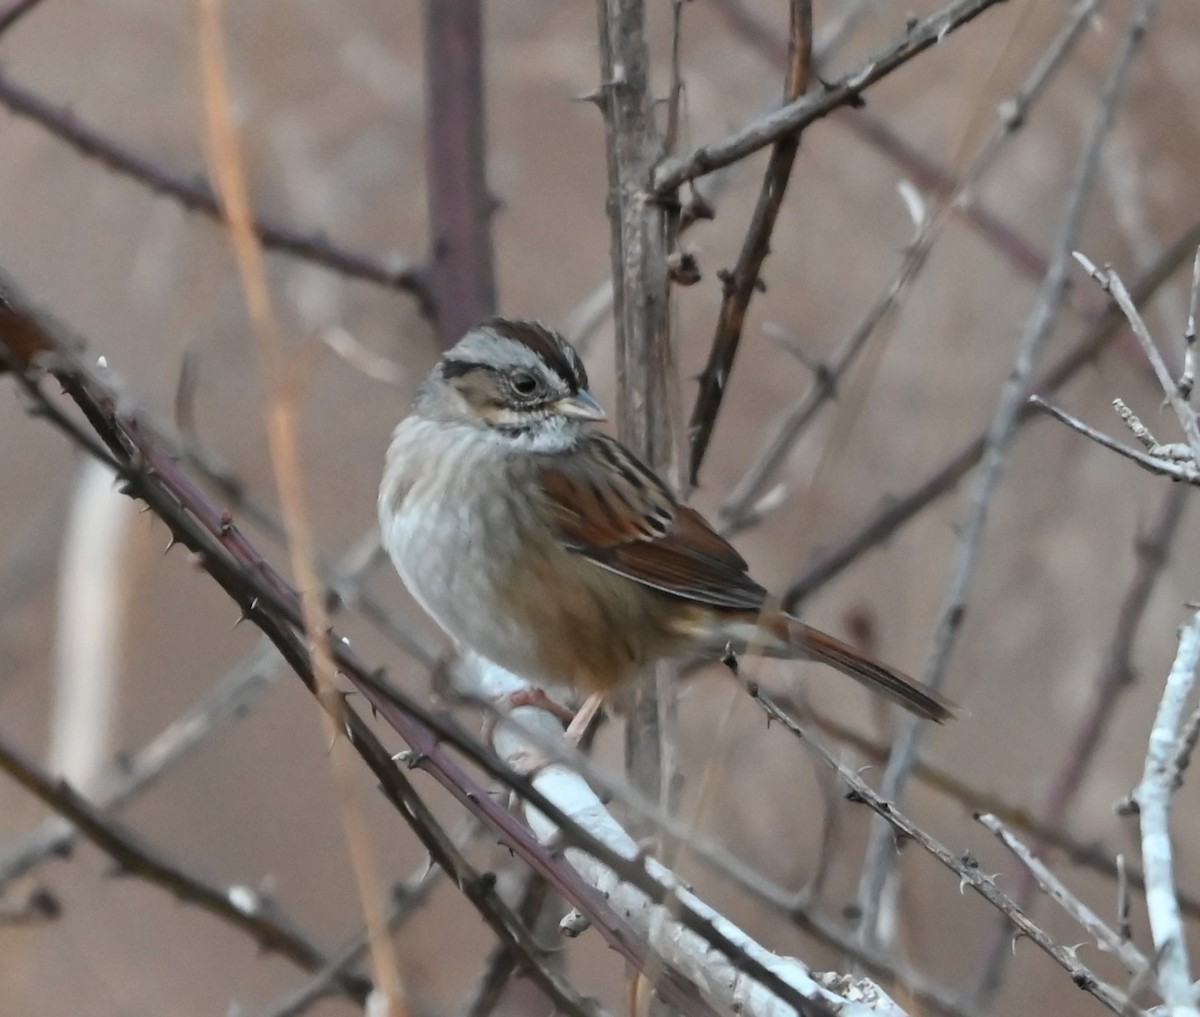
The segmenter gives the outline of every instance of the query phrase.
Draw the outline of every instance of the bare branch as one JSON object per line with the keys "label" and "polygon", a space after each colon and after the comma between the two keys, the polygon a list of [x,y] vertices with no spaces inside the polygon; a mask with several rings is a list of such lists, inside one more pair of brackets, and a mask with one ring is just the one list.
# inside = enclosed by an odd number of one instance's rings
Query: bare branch
{"label": "bare branch", "polygon": [[[987,436],[980,434],[956,451],[927,476],[901,496],[889,499],[848,537],[823,554],[792,582],[783,596],[783,606],[790,611],[815,589],[838,574],[864,553],[884,542],[924,507],[952,489],[982,456]],[[1115,303],[1110,303],[1075,346],[1035,379],[1028,387],[1026,394],[1054,392],[1099,355],[1120,334],[1124,319]],[[1194,251],[1200,239],[1200,223],[1195,223],[1168,249],[1154,266],[1140,278],[1132,293],[1135,304],[1142,305],[1165,283],[1175,268]],[[1028,421],[1035,407],[1027,404],[1019,412],[1015,424],[1019,427]]]}
{"label": "bare branch", "polygon": [[[0,71],[0,103],[12,113],[31,120],[87,158],[94,159],[112,171],[130,177],[156,193],[173,199],[190,211],[197,212],[217,221],[223,217],[221,206],[211,184],[200,175],[180,176],[144,155],[135,152],[90,125],[69,110],[57,106],[21,86]],[[418,300],[423,315],[434,318],[436,310],[432,295],[426,292],[421,270],[404,263],[396,264],[337,246],[319,234],[302,232],[293,227],[256,215],[251,222],[255,233],[264,247],[322,266],[343,275],[411,294]]]}
{"label": "bare branch", "polygon": [[1022,863],[1031,873],[1043,890],[1086,930],[1105,949],[1117,956],[1131,974],[1140,974],[1152,963],[1127,937],[1123,937],[1113,929],[1062,883],[1060,879],[994,815],[984,813],[976,817],[981,824],[995,835]]}
{"label": "bare branch", "polygon": [[1029,404],[1043,410],[1060,421],[1096,443],[1129,459],[1154,474],[1168,476],[1173,479],[1193,484],[1200,483],[1200,469],[1194,463],[1172,461],[1150,455],[1123,445],[1075,417],[1035,396],[1030,396]]}
{"label": "bare branch", "polygon": [[960,889],[969,887],[1004,915],[1016,931],[1027,937],[1069,974],[1076,985],[1096,998],[1114,1013],[1126,1017],[1144,1012],[1133,1008],[1126,994],[1102,980],[1075,955],[1029,918],[996,884],[993,878],[980,870],[977,862],[970,854],[960,855],[951,851],[903,814],[894,803],[882,797],[863,781],[857,772],[841,764],[823,744],[776,704],[756,683],[746,682],[747,689],[769,717],[778,722],[813,750],[824,763],[832,768],[850,789],[849,800],[866,806],[901,838],[914,841],[958,878]]}
{"label": "bare branch", "polygon": [[[723,278],[724,294],[708,359],[699,379],[699,387],[689,425],[689,452],[688,483],[694,486],[712,434],[740,342],[746,314],[752,295],[760,285],[760,272],[770,248],[771,236],[781,207],[800,142],[800,130],[780,138],[774,144],[749,226],[734,269]],[[791,0],[788,62],[783,101],[791,102],[804,93],[809,83],[812,54],[812,0]]]}
{"label": "bare branch", "polygon": [[1143,777],[1132,796],[1139,812],[1142,835],[1142,852],[1146,881],[1146,901],[1153,940],[1159,956],[1159,978],[1164,1000],[1172,1017],[1197,1017],[1196,994],[1189,971],[1185,932],[1175,888],[1173,854],[1170,831],[1171,798],[1175,785],[1177,743],[1187,701],[1194,685],[1200,654],[1200,612],[1182,629],[1178,653],[1166,683],[1158,712],[1150,733]]}
{"label": "bare branch", "polygon": [[850,73],[818,93],[803,97],[741,128],[724,139],[701,147],[687,155],[665,159],[654,172],[653,193],[660,197],[668,195],[682,184],[747,156],[827,115],[838,107],[854,104],[866,89],[996,4],[1000,0],[956,0],[937,13],[908,26],[901,36]]}
{"label": "bare branch", "polygon": [[1132,331],[1144,351],[1192,449],[1193,458],[1200,461],[1200,430],[1195,413],[1180,392],[1131,296],[1117,273],[1110,268],[1100,269],[1079,252],[1075,252],[1075,258],[1115,301],[1128,321]]}
{"label": "bare branch", "polygon": [[428,276],[432,300],[438,311],[435,323],[440,345],[445,349],[458,340],[471,326],[495,313],[496,303],[491,223],[496,202],[487,189],[487,161],[483,77],[483,14],[480,0],[428,0],[423,4],[425,27],[426,105],[426,154],[429,218],[432,250]]}
{"label": "bare branch", "polygon": [[[255,891],[243,886],[222,887],[207,882],[170,861],[99,812],[65,781],[52,779],[6,740],[0,737],[0,767],[37,798],[67,820],[118,864],[121,873],[131,874],[169,890],[177,899],[195,904],[253,938],[262,949],[278,953],[308,971],[318,970],[328,962],[322,952]],[[370,983],[357,976],[342,974],[335,980],[362,1005],[370,989]]]}

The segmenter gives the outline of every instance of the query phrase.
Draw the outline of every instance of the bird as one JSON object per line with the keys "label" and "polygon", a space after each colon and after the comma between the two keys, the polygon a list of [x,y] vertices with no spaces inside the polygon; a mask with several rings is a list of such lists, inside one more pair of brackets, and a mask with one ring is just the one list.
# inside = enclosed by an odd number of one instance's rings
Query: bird
{"label": "bird", "polygon": [[745,651],[778,658],[806,658],[828,665],[921,718],[942,722],[954,714],[949,701],[895,669],[769,605],[767,590],[750,576],[746,560],[694,509],[680,502],[658,476],[615,438],[594,427],[608,418],[588,387],[587,372],[577,352],[559,332],[533,320],[493,318],[474,327],[444,353],[418,389],[409,414],[394,428],[376,504],[382,543],[409,592],[460,648],[483,657],[541,688],[564,683],[597,697],[650,674],[658,661],[720,660]]}

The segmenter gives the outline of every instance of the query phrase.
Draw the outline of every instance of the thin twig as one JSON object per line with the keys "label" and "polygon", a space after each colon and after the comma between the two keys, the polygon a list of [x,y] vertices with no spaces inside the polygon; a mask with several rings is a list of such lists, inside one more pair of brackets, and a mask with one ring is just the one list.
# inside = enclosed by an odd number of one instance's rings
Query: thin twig
{"label": "thin twig", "polygon": [[1147,471],[1191,484],[1200,483],[1200,468],[1196,463],[1167,460],[1147,454],[1131,447],[1125,446],[1070,414],[1036,396],[1031,396],[1028,401],[1030,405],[1042,410],[1096,443],[1136,463]]}
{"label": "thin twig", "polygon": [[[138,153],[100,131],[69,110],[53,104],[0,72],[0,103],[13,114],[30,119],[87,158],[94,159],[113,171],[129,177],[158,194],[174,199],[186,209],[219,221],[224,215],[212,185],[201,176],[177,174],[147,156]],[[293,227],[256,215],[252,219],[253,231],[265,247],[321,266],[343,275],[413,295],[425,317],[437,317],[432,295],[427,291],[421,270],[405,262],[388,261],[338,246],[320,234],[303,232]]]}
{"label": "thin twig", "polygon": [[743,158],[827,115],[839,107],[856,103],[865,90],[931,46],[937,43],[996,4],[1000,0],[956,0],[940,11],[907,27],[902,35],[850,73],[821,91],[801,98],[740,128],[724,139],[699,147],[689,154],[664,160],[654,172],[653,195],[666,197],[684,183]]}
{"label": "thin twig", "polygon": [[[773,146],[753,213],[735,267],[723,278],[724,294],[707,362],[699,378],[699,387],[689,423],[689,450],[688,483],[696,486],[701,465],[710,441],[741,339],[746,314],[753,294],[760,285],[760,273],[770,248],[771,238],[800,144],[801,132],[797,131],[779,139]],[[803,94],[809,83],[812,55],[812,0],[791,0],[789,7],[789,50],[783,100],[790,103]]]}
{"label": "thin twig", "polygon": [[1150,964],[1150,960],[1127,938],[1112,928],[1081,900],[1024,844],[1015,836],[999,818],[991,814],[983,813],[976,817],[981,824],[990,831],[1021,861],[1044,891],[1087,931],[1102,947],[1115,955],[1131,974],[1139,974]]}
{"label": "thin twig", "polygon": [[1118,274],[1110,267],[1100,269],[1081,253],[1075,251],[1075,258],[1115,301],[1120,308],[1151,365],[1168,401],[1174,410],[1190,446],[1195,460],[1200,461],[1200,429],[1195,412],[1181,394],[1130,294]]}
{"label": "thin twig", "polygon": [[[890,498],[847,537],[823,554],[792,582],[784,594],[783,607],[793,611],[801,600],[838,574],[867,551],[886,541],[904,524],[930,503],[954,488],[957,482],[981,459],[987,435],[979,434],[952,454],[928,475],[901,496]],[[1031,383],[1026,394],[1054,392],[1072,378],[1081,368],[1090,363],[1119,335],[1125,322],[1115,303],[1110,303],[1077,343]],[[1153,296],[1179,264],[1193,253],[1200,238],[1200,223],[1194,223],[1171,246],[1151,269],[1142,275],[1131,292],[1135,304],[1140,305]],[[1025,424],[1035,409],[1029,404],[1018,415],[1017,426]]]}
{"label": "thin twig", "polygon": [[1199,611],[1182,630],[1177,656],[1167,679],[1158,711],[1151,730],[1142,780],[1131,797],[1137,806],[1141,825],[1143,862],[1146,880],[1146,903],[1153,941],[1158,952],[1160,984],[1164,1000],[1172,1017],[1197,1017],[1196,994],[1189,971],[1185,931],[1175,885],[1170,823],[1177,743],[1186,705],[1194,684],[1200,656],[1200,615]]}
{"label": "thin twig", "polygon": [[855,363],[880,325],[892,315],[900,300],[926,266],[935,241],[963,196],[970,195],[993,165],[1021,124],[1025,121],[1057,71],[1078,42],[1099,0],[1082,0],[1074,5],[1063,26],[1015,94],[1002,107],[1005,112],[956,183],[947,179],[941,200],[931,212],[917,217],[916,234],[900,262],[897,271],[855,329],[834,356],[826,374],[819,375],[794,408],[785,415],[760,455],[747,469],[719,510],[728,530],[740,529],[754,512],[764,490],[823,405],[836,395],[841,381]]}
{"label": "thin twig", "polygon": [[771,719],[776,721],[810,748],[849,788],[848,800],[857,804],[864,804],[900,838],[914,841],[958,878],[960,890],[969,887],[1004,915],[1017,932],[1027,937],[1069,974],[1077,986],[1095,997],[1115,1014],[1126,1015],[1131,1012],[1127,996],[1115,987],[1104,982],[1074,954],[1032,921],[996,884],[993,878],[980,870],[978,863],[970,854],[960,855],[951,851],[902,813],[894,803],[884,798],[863,781],[857,772],[845,766],[816,738],[799,724],[754,682],[743,682],[751,696]]}
{"label": "thin twig", "polygon": [[1198,248],[1193,263],[1192,280],[1189,292],[1188,311],[1184,334],[1185,351],[1183,371],[1178,382],[1179,395],[1186,401],[1190,401],[1196,375],[1196,343],[1197,331],[1196,322],[1198,307],[1200,303],[1200,248]]}
{"label": "thin twig", "polygon": [[[133,875],[169,890],[177,899],[196,905],[253,938],[263,950],[276,952],[306,970],[315,971],[327,964],[327,958],[309,939],[278,913],[278,909],[250,887],[220,886],[207,882],[165,857],[111,819],[106,818],[64,780],[54,780],[4,738],[0,736],[0,767],[22,786],[65,819],[116,862],[121,873]],[[362,1005],[370,989],[370,983],[358,976],[342,974],[336,980]]]}

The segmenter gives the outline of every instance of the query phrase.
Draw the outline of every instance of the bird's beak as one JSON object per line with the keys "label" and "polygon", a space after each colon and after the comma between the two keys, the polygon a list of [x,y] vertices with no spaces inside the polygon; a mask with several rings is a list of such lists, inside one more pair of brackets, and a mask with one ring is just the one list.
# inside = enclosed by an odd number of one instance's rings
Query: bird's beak
{"label": "bird's beak", "polygon": [[587,421],[606,421],[608,417],[605,411],[589,392],[585,390],[563,398],[554,404],[556,411],[569,418]]}

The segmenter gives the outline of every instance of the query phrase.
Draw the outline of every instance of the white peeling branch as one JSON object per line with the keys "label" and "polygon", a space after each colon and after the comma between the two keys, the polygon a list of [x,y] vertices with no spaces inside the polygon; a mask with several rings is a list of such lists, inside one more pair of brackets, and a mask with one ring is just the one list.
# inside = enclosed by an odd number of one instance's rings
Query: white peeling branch
{"label": "white peeling branch", "polygon": [[1175,783],[1178,738],[1200,660],[1200,615],[1199,611],[1182,631],[1178,653],[1168,678],[1150,735],[1143,777],[1132,796],[1140,815],[1146,902],[1153,940],[1159,957],[1159,980],[1167,1013],[1174,1017],[1200,1017],[1189,969],[1185,932],[1175,887],[1172,843],[1170,834],[1171,798]]}
{"label": "white peeling branch", "polygon": [[[676,918],[680,907],[689,908],[732,942],[745,957],[759,962],[808,999],[824,1004],[842,1017],[905,1017],[905,1012],[872,981],[835,974],[814,974],[798,960],[772,953],[689,891],[673,872],[653,859],[646,859],[647,872],[671,892],[664,903],[655,903],[647,894],[617,877],[613,870],[578,848],[567,846],[564,857],[651,945],[662,960],[692,981],[714,1007],[752,1017],[795,1017],[796,1008],[738,969],[738,958],[726,956]],[[514,769],[529,774],[535,787],[584,830],[624,857],[634,861],[640,854],[637,843],[615,820],[585,780],[565,763],[551,758],[546,746],[561,738],[562,723],[540,706],[520,705],[510,710],[494,731],[494,746],[501,759]],[[469,658],[456,671],[456,691],[485,699],[504,711],[515,693],[532,688],[526,682],[480,658]],[[540,841],[548,846],[571,842],[556,825],[533,807],[526,807],[527,820]]]}

